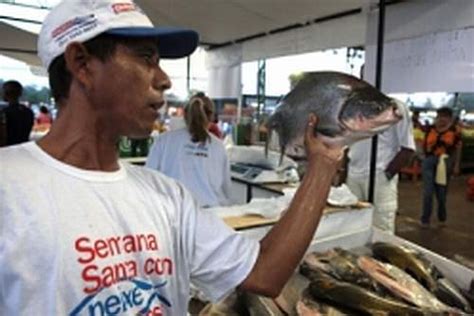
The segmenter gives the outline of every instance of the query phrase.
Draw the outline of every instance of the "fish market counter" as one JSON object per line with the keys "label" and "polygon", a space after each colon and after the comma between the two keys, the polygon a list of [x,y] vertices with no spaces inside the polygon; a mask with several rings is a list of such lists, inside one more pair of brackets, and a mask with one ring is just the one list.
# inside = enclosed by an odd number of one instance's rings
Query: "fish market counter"
{"label": "fish market counter", "polygon": [[[474,302],[472,297],[474,284],[474,271],[406,240],[372,227],[367,229],[348,231],[341,228],[334,230],[340,232],[324,236],[319,230],[309,248],[306,256],[295,273],[286,284],[279,296],[273,299],[245,292],[236,300],[228,299],[216,305],[207,306],[208,310],[227,311],[221,315],[238,315],[228,311],[246,310],[250,316],[281,315],[363,315],[372,314],[389,315],[473,315]],[[329,225],[328,217],[338,213],[329,213],[319,228],[323,228]],[[407,249],[401,252],[396,249]],[[435,284],[432,288],[428,284]]]}
{"label": "fish market counter", "polygon": [[[343,207],[326,206],[322,216],[316,233],[314,237],[314,242],[319,241],[324,241],[328,239],[332,239],[344,234],[360,235],[364,236],[369,233],[372,223],[372,218],[373,208],[370,203],[359,202],[353,206]],[[227,224],[236,230],[252,238],[259,239],[263,238],[266,234],[278,220],[278,217],[265,217],[260,214],[256,214],[257,211],[251,211],[245,214],[227,214],[221,211],[218,214]],[[264,207],[272,207],[272,199],[263,199],[259,201],[267,206]],[[258,201],[256,205],[258,208]]]}
{"label": "fish market counter", "polygon": [[[238,315],[237,311],[244,311],[251,316],[277,315],[355,315],[366,314],[421,315],[472,315],[474,278],[474,271],[406,240],[372,227],[372,208],[369,204],[360,208],[343,210],[330,208],[326,209],[317,231],[300,266],[287,283],[279,296],[273,299],[249,293],[230,296],[225,300],[214,305],[208,304],[201,315],[212,315],[212,311],[224,312],[218,315]],[[258,216],[247,215],[240,218],[229,216],[223,218],[227,224],[252,238],[261,239],[272,226],[272,222],[262,221],[256,226]],[[403,254],[395,249],[407,249]],[[316,287],[309,286],[311,282],[316,282]],[[367,279],[373,288],[367,287]],[[390,261],[390,264],[378,260]],[[305,310],[313,313],[304,314]],[[321,312],[315,313],[313,308]],[[429,284],[435,284],[432,289]],[[346,254],[350,251],[351,257]]]}
{"label": "fish market counter", "polygon": [[242,178],[232,177],[231,198],[235,201],[239,203],[245,203],[251,201],[252,198],[265,198],[278,196],[283,195],[283,189],[290,187],[296,187],[292,184],[282,183],[259,183],[251,181],[248,181]]}

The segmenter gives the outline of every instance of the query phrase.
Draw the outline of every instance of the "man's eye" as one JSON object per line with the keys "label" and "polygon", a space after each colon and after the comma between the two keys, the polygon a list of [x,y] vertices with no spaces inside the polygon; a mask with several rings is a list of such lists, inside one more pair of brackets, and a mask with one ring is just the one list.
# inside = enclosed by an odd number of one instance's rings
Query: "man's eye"
{"label": "man's eye", "polygon": [[159,59],[156,53],[150,52],[139,52],[138,55],[141,58],[149,65],[156,65],[159,63]]}
{"label": "man's eye", "polygon": [[144,53],[146,54],[142,54],[142,58],[149,64],[152,65],[156,65],[158,63],[158,59],[156,55],[154,54],[148,53]]}

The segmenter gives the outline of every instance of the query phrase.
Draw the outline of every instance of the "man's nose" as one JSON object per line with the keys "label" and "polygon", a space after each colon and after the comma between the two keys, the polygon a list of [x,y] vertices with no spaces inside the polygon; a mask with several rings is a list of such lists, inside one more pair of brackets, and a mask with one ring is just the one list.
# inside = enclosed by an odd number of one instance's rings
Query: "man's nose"
{"label": "man's nose", "polygon": [[170,79],[166,72],[158,65],[155,70],[155,74],[153,82],[153,87],[157,90],[165,91],[171,88],[172,84]]}

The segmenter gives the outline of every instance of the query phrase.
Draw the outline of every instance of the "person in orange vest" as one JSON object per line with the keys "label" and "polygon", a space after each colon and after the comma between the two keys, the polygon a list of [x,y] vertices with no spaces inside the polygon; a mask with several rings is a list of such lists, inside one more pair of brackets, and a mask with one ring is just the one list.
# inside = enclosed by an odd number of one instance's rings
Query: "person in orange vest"
{"label": "person in orange vest", "polygon": [[459,174],[460,170],[460,162],[461,136],[454,123],[452,108],[447,107],[443,107],[437,110],[437,116],[433,125],[426,132],[424,143],[424,157],[422,165],[423,193],[423,201],[421,221],[421,226],[425,228],[429,227],[432,210],[432,199],[435,194],[438,206],[437,211],[438,219],[440,228],[444,226],[447,218],[446,205],[447,190],[451,174]]}

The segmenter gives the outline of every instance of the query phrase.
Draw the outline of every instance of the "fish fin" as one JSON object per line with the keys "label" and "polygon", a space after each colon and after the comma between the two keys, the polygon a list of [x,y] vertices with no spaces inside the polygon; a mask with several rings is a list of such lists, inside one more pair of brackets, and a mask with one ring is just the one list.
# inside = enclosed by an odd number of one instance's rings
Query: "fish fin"
{"label": "fish fin", "polygon": [[280,155],[279,166],[281,166],[282,165],[285,152],[285,146],[281,146],[280,149],[281,150]]}

